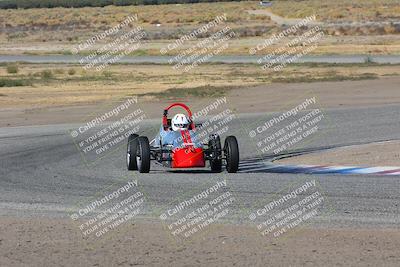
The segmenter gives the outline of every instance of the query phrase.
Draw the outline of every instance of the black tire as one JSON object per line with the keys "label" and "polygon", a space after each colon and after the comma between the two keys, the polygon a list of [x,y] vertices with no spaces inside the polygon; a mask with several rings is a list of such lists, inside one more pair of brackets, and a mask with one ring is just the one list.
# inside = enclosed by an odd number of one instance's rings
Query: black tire
{"label": "black tire", "polygon": [[128,138],[127,149],[127,153],[126,157],[127,167],[128,170],[138,170],[136,158],[138,142],[138,137],[140,137],[136,134],[131,134]]}
{"label": "black tire", "polygon": [[226,161],[226,170],[230,173],[235,173],[238,171],[239,163],[239,150],[238,143],[236,137],[232,136],[229,136],[225,139],[224,150]]}
{"label": "black tire", "polygon": [[137,156],[136,158],[137,162],[137,166],[140,173],[149,173],[150,169],[150,147],[148,138],[144,136],[140,136],[139,138],[138,136]]}
{"label": "black tire", "polygon": [[222,168],[221,149],[222,151],[221,146],[220,137],[217,135],[211,135],[209,141],[209,148],[210,148],[215,159],[210,159],[210,163],[211,171],[214,172],[221,172],[222,170]]}

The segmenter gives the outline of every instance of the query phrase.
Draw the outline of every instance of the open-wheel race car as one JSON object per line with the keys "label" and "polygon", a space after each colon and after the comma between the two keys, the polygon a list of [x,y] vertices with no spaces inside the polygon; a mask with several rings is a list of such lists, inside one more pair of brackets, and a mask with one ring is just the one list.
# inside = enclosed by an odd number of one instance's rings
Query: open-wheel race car
{"label": "open-wheel race car", "polygon": [[[224,165],[228,173],[233,173],[237,172],[239,163],[239,149],[237,140],[235,136],[226,136],[223,148],[222,147],[219,135],[215,134],[209,135],[205,142],[201,143],[198,139],[197,133],[202,126],[193,122],[191,110],[184,103],[173,103],[164,110],[161,127],[158,135],[150,142],[146,136],[140,136],[132,133],[129,137],[127,147],[127,166],[128,170],[137,170],[142,173],[148,173],[150,170],[150,165],[151,159],[162,166],[175,169],[186,168],[196,168],[205,167],[208,160],[212,172],[221,172]],[[187,116],[183,114],[177,114],[171,119],[168,118],[168,111],[174,107],[181,107],[187,112]]]}

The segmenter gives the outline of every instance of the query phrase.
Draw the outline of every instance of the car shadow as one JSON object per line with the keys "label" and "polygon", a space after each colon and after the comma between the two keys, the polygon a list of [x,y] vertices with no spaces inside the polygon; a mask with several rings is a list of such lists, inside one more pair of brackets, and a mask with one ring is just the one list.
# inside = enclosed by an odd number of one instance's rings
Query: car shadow
{"label": "car shadow", "polygon": [[169,170],[166,172],[173,173],[177,173],[186,174],[190,173],[194,174],[209,173],[207,174],[211,173],[215,173],[210,170],[204,169],[197,169],[193,170],[189,169],[181,169],[179,170]]}

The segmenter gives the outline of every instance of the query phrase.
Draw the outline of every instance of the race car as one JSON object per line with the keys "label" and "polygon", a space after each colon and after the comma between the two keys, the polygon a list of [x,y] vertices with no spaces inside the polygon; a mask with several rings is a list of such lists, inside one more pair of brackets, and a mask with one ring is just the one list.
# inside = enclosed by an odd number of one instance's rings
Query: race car
{"label": "race car", "polygon": [[[237,140],[235,136],[228,136],[225,138],[224,147],[222,148],[219,135],[215,134],[210,134],[204,143],[199,141],[198,133],[203,125],[194,123],[191,110],[184,103],[174,103],[164,109],[160,131],[150,143],[148,137],[135,134],[131,134],[128,139],[126,159],[128,170],[137,170],[141,173],[149,173],[151,160],[165,167],[174,169],[206,167],[207,160],[212,172],[221,172],[224,165],[228,173],[237,173],[239,164],[239,149]],[[179,107],[185,110],[188,116],[181,114],[177,114],[171,119],[168,118],[168,111],[175,107]]]}

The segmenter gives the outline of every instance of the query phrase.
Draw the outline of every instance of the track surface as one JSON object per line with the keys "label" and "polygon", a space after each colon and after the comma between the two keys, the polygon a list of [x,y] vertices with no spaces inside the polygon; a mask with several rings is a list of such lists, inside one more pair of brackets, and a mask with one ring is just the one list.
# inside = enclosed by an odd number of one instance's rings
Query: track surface
{"label": "track surface", "polygon": [[[78,125],[50,125],[8,128],[0,128],[0,215],[33,216],[43,215],[52,217],[66,216],[69,208],[73,207],[78,201],[94,195],[98,192],[122,178],[137,179],[147,195],[148,203],[142,217],[157,219],[161,209],[178,195],[194,189],[203,190],[206,186],[226,178],[230,192],[234,193],[238,201],[234,205],[234,212],[226,219],[233,223],[246,223],[247,212],[243,212],[243,207],[252,208],[255,202],[265,199],[286,188],[288,184],[306,179],[318,181],[331,208],[324,210],[313,221],[317,226],[340,227],[354,226],[395,227],[400,226],[400,188],[399,177],[314,175],[297,174],[255,173],[250,172],[233,174],[214,174],[203,170],[187,172],[172,172],[153,165],[151,173],[142,175],[126,171],[125,162],[125,144],[115,153],[108,155],[93,166],[86,166],[72,141],[69,131]],[[400,106],[386,106],[384,107],[327,110],[323,111],[330,119],[322,122],[319,136],[299,149],[301,151],[316,150],[328,147],[395,139],[400,139]],[[242,131],[234,132],[240,142],[241,158],[257,160],[259,154],[255,153],[249,137]],[[246,127],[246,123],[260,118],[261,114],[241,114],[240,121],[234,121],[231,129],[239,128],[239,122]],[[149,130],[156,125],[153,121],[144,121]]]}

